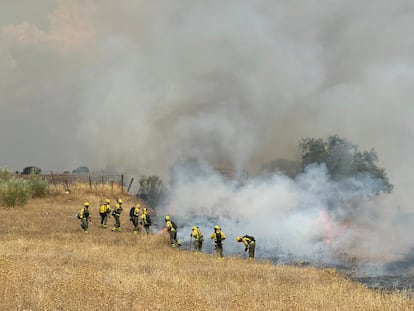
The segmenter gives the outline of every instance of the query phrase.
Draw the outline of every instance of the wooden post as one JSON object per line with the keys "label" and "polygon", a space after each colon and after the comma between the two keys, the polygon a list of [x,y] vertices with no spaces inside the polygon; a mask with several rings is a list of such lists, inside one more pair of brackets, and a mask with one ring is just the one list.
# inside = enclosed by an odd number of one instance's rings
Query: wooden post
{"label": "wooden post", "polygon": [[134,178],[131,178],[131,180],[128,187],[127,192],[129,193],[131,187],[134,180]]}
{"label": "wooden post", "polygon": [[57,186],[54,178],[53,171],[51,171],[52,182],[53,182],[56,192],[57,192]]}
{"label": "wooden post", "polygon": [[121,174],[121,194],[123,194],[124,180],[124,176],[125,175]]}
{"label": "wooden post", "polygon": [[89,179],[90,191],[92,191],[92,182],[90,174],[88,177]]}

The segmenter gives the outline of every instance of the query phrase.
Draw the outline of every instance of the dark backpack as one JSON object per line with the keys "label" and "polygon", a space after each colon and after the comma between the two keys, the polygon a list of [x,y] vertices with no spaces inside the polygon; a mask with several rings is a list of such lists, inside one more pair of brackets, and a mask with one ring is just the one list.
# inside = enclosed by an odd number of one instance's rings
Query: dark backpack
{"label": "dark backpack", "polygon": [[146,225],[152,225],[152,222],[150,217],[147,213],[146,218]]}
{"label": "dark backpack", "polygon": [[130,217],[134,217],[135,207],[131,207],[129,214]]}
{"label": "dark backpack", "polygon": [[222,236],[221,232],[216,232],[216,242],[217,244],[221,244],[222,242]]}
{"label": "dark backpack", "polygon": [[171,221],[171,224],[174,230],[175,229],[176,231],[177,227],[177,224],[176,226],[175,222]]}
{"label": "dark backpack", "polygon": [[250,241],[255,242],[255,238],[253,236],[245,235],[246,238],[250,239]]}

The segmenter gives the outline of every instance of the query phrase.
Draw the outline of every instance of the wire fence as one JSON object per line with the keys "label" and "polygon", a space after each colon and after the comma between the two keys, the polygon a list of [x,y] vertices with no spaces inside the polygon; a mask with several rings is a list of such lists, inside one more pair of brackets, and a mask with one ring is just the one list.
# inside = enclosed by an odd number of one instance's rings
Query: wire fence
{"label": "wire fence", "polygon": [[120,187],[121,193],[129,193],[134,182],[134,178],[132,177],[127,181],[124,174],[101,174],[79,173],[69,173],[57,174],[52,172],[49,174],[40,174],[43,180],[57,188],[58,185],[63,185],[66,190],[70,191],[73,186],[78,183],[84,183],[89,184],[91,190],[97,190],[101,186],[109,187],[113,190]]}

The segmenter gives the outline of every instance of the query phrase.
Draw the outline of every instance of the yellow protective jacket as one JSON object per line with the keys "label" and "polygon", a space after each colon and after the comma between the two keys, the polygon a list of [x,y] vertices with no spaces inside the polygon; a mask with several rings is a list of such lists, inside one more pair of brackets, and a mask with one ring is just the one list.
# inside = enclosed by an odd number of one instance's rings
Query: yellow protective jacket
{"label": "yellow protective jacket", "polygon": [[152,224],[148,221],[148,217],[146,216],[148,216],[147,212],[143,212],[143,213],[141,216],[142,221],[141,219],[143,225],[150,225]]}
{"label": "yellow protective jacket", "polygon": [[79,213],[79,218],[82,219],[88,219],[89,217],[89,210],[86,208],[82,208]]}
{"label": "yellow protective jacket", "polygon": [[246,235],[242,237],[242,241],[246,248],[247,247],[250,245],[255,244],[255,240],[254,237],[248,236]]}
{"label": "yellow protective jacket", "polygon": [[172,232],[172,231],[176,231],[176,230],[172,224],[172,221],[170,220],[165,222],[167,223],[165,224],[166,226],[167,231]]}
{"label": "yellow protective jacket", "polygon": [[192,237],[196,240],[201,240],[203,239],[203,235],[200,230],[199,228],[194,228],[196,229],[192,229],[191,237]]}
{"label": "yellow protective jacket", "polygon": [[113,212],[114,215],[120,216],[121,213],[123,209],[121,204],[117,203],[115,206],[115,208]]}
{"label": "yellow protective jacket", "polygon": [[139,207],[135,207],[133,214],[135,217],[138,217],[140,213],[140,208]]}
{"label": "yellow protective jacket", "polygon": [[215,231],[215,232],[211,234],[211,239],[215,241],[215,243],[220,244],[221,242],[222,241],[226,239],[226,237],[224,233],[220,231]]}

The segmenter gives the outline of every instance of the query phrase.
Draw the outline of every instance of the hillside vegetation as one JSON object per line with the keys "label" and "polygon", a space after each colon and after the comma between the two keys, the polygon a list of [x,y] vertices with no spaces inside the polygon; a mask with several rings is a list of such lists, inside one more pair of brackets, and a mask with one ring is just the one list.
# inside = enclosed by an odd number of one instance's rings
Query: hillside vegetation
{"label": "hillside vegetation", "polygon": [[[32,199],[23,207],[0,207],[0,233],[2,242],[0,246],[0,310],[246,310],[414,310],[414,301],[399,293],[383,293],[369,289],[344,277],[332,269],[322,270],[306,267],[276,266],[266,262],[252,262],[231,256],[221,260],[209,254],[193,254],[188,251],[169,248],[167,237],[161,233],[155,233],[149,236],[133,234],[128,215],[129,206],[137,202],[135,198],[124,195],[124,211],[121,217],[123,232],[111,232],[110,227],[103,229],[99,227],[98,204],[104,195],[113,201],[121,193],[92,193],[87,186],[72,187],[72,193],[65,193],[63,189],[51,188],[51,194],[44,198]],[[89,201],[93,221],[87,234],[83,233],[75,216],[84,201]]]}

